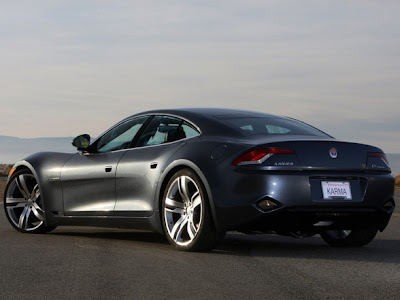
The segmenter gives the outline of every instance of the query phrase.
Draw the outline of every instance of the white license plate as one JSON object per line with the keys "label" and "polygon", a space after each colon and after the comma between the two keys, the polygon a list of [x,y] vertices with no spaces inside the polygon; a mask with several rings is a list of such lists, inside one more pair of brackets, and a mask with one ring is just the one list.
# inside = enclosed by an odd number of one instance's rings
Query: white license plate
{"label": "white license plate", "polygon": [[351,190],[349,182],[329,181],[322,181],[321,183],[322,187],[323,197],[326,200],[352,200]]}

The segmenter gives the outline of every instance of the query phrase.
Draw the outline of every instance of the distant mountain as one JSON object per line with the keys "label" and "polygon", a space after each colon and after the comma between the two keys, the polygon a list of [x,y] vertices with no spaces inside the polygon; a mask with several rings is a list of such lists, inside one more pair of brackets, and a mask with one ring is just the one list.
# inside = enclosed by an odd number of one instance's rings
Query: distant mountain
{"label": "distant mountain", "polygon": [[[39,138],[21,138],[5,136],[0,136],[0,164],[11,164],[34,153],[44,151],[67,152],[76,152],[77,150],[71,145],[72,137],[61,137]],[[393,174],[400,174],[400,154],[387,154],[388,159],[393,172]]]}
{"label": "distant mountain", "polygon": [[19,160],[24,158],[29,155],[34,153],[44,151],[67,152],[76,152],[76,148],[71,145],[72,137],[57,137],[35,138],[21,138],[5,136],[0,136],[0,163],[14,163]]}

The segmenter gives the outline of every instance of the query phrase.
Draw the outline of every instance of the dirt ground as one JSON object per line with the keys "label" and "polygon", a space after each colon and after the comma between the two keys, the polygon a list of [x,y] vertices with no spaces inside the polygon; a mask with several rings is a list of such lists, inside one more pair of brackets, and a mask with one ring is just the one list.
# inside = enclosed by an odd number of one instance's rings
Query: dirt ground
{"label": "dirt ground", "polygon": [[4,201],[3,200],[4,189],[6,184],[6,178],[0,178],[0,202]]}

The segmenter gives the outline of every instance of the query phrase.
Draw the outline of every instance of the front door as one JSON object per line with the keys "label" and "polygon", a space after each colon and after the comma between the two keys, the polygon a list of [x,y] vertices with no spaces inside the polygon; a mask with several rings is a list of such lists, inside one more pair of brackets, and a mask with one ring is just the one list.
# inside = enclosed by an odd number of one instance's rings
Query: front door
{"label": "front door", "polygon": [[133,140],[139,131],[149,118],[148,115],[125,120],[119,123],[104,134],[99,138],[82,153],[79,153],[72,157],[64,166],[61,171],[61,180],[63,192],[64,210],[65,215],[109,215],[114,209],[116,201],[116,172],[118,163],[131,146]]}
{"label": "front door", "polygon": [[66,163],[61,172],[61,179],[63,191],[64,211],[66,215],[100,215],[113,211],[116,199],[115,182],[116,168],[119,161],[127,150],[115,152],[83,155],[84,154],[76,154]]}

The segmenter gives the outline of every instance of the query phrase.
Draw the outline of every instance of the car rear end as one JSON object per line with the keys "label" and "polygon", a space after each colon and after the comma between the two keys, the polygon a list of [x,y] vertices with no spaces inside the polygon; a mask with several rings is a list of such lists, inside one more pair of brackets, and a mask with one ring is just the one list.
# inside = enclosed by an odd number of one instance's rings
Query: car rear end
{"label": "car rear end", "polygon": [[[381,149],[368,145],[338,141],[323,133],[310,131],[297,134],[294,128],[298,123],[288,120],[294,124],[285,126],[278,120],[279,127],[275,121],[268,122],[281,128],[273,128],[274,134],[250,134],[230,144],[229,158],[226,159],[218,174],[214,175],[214,197],[219,226],[225,230],[238,230],[246,232],[275,232],[287,235],[310,235],[328,230],[342,229],[351,230],[368,227],[384,230],[389,221],[395,205],[393,196],[394,190],[394,180],[386,157]],[[234,122],[242,129],[254,128],[259,125],[260,120],[249,126],[252,121],[240,121],[238,117]],[[300,122],[300,127],[306,125]]]}

